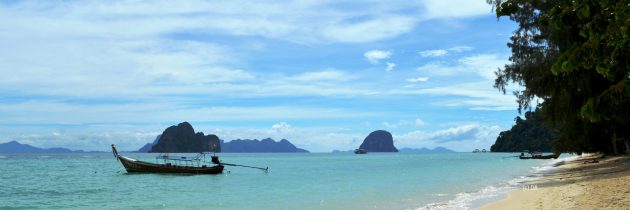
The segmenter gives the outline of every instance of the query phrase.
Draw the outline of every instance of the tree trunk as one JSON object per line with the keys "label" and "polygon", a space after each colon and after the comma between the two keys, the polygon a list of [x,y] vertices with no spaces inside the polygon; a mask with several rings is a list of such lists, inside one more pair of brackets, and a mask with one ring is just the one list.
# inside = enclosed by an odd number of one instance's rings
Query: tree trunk
{"label": "tree trunk", "polygon": [[624,138],[623,141],[625,145],[626,149],[626,153],[630,154],[630,140],[629,142],[628,138]]}
{"label": "tree trunk", "polygon": [[620,154],[618,153],[617,142],[617,137],[616,133],[613,133],[612,142],[613,150],[613,154]]}

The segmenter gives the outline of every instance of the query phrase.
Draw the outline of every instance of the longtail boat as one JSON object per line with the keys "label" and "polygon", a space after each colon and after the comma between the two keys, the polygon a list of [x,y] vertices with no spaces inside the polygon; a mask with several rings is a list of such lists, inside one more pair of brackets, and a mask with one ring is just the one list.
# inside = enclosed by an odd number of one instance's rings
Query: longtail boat
{"label": "longtail boat", "polygon": [[538,153],[534,152],[529,154],[531,155],[529,156],[525,156],[524,153],[521,153],[520,157],[519,155],[519,159],[557,159],[560,155],[560,153],[556,153],[549,155],[542,155],[542,153]]}
{"label": "longtail boat", "polygon": [[[223,172],[224,166],[219,160],[217,156],[212,156],[212,162],[214,166],[205,165],[202,159],[203,152],[195,158],[190,159],[183,157],[176,159],[166,155],[160,155],[155,159],[161,159],[165,163],[152,163],[138,160],[120,155],[119,154],[114,144],[112,144],[112,149],[115,156],[129,173],[139,172],[158,173],[177,173],[200,174],[219,174]],[[173,163],[183,163],[187,165],[175,164]]]}
{"label": "longtail boat", "polygon": [[367,154],[367,151],[363,149],[355,149],[354,152],[356,154]]}

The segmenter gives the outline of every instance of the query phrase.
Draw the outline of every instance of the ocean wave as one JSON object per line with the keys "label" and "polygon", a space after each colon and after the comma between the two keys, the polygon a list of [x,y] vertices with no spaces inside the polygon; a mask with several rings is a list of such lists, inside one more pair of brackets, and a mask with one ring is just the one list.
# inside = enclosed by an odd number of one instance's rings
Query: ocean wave
{"label": "ocean wave", "polygon": [[472,192],[458,193],[455,198],[444,203],[432,203],[418,209],[423,210],[430,210],[453,209],[470,209],[472,204],[477,200],[486,199],[490,199],[498,196],[508,191],[517,188],[511,183],[519,183],[523,182],[519,179],[523,179],[526,177],[519,177],[519,178],[503,183],[499,185],[489,186],[485,187],[480,190]]}
{"label": "ocean wave", "polygon": [[431,210],[454,209],[471,209],[474,205],[476,201],[496,200],[499,196],[503,195],[512,190],[517,189],[527,183],[533,182],[541,177],[546,173],[549,173],[555,170],[557,166],[575,158],[575,156],[571,156],[546,162],[539,166],[532,167],[531,173],[525,176],[521,176],[495,185],[488,186],[476,191],[456,194],[455,198],[446,202],[440,203],[432,203],[419,208],[419,210]]}

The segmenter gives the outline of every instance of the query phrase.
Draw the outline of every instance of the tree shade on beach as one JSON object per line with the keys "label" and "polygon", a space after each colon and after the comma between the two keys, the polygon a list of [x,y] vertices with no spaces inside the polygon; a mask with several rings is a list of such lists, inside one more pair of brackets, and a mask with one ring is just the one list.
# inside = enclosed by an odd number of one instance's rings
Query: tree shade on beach
{"label": "tree shade on beach", "polygon": [[630,151],[630,84],[630,0],[600,0],[596,1],[584,0],[488,0],[496,9],[497,18],[505,16],[519,24],[508,44],[512,51],[510,59],[511,63],[496,72],[495,87],[505,93],[507,86],[514,81],[526,89],[514,92],[519,105],[519,112],[530,108],[531,101],[541,99],[542,103],[537,104],[546,123],[559,131],[555,147],[556,152],[601,152],[609,154],[616,154]]}

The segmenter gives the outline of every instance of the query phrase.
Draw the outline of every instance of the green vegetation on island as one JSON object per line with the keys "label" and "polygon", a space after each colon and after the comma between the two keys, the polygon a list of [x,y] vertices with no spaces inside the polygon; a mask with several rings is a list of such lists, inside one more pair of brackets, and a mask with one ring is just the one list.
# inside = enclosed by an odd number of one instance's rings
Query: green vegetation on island
{"label": "green vegetation on island", "polygon": [[512,51],[510,59],[511,63],[498,70],[494,86],[505,93],[508,85],[515,82],[525,88],[514,92],[519,104],[519,111],[528,109],[532,101],[540,99],[542,103],[536,104],[546,124],[559,131],[554,149],[558,152],[602,152],[608,154],[617,154],[630,151],[630,93],[630,5],[630,0],[547,0],[488,0],[487,2],[495,6],[497,17],[505,16],[518,23],[518,27],[512,35],[508,44]]}
{"label": "green vegetation on island", "polygon": [[545,126],[538,110],[535,111],[529,111],[525,113],[525,120],[517,116],[515,119],[515,125],[509,130],[501,132],[497,138],[495,144],[491,146],[491,152],[520,152],[524,150],[544,152],[552,152],[557,133]]}

